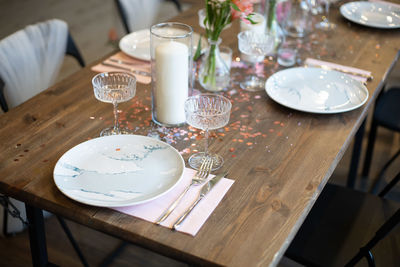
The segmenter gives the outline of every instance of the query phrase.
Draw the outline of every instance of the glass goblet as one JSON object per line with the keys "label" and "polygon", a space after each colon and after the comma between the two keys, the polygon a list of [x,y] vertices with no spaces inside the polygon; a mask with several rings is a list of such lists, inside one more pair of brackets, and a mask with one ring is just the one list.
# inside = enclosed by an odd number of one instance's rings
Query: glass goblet
{"label": "glass goblet", "polygon": [[317,0],[323,8],[323,10],[322,21],[316,24],[315,27],[322,30],[328,31],[332,30],[336,28],[336,24],[331,22],[328,18],[329,17],[330,1],[332,0]]}
{"label": "glass goblet", "polygon": [[209,130],[214,130],[223,127],[229,122],[230,112],[232,105],[230,100],[222,96],[215,94],[199,94],[201,95],[192,96],[187,99],[185,103],[185,108],[186,122],[193,127],[204,130],[205,134],[205,147],[204,152],[199,152],[192,155],[188,161],[190,166],[195,169],[199,169],[200,166],[204,157],[211,157],[213,161],[213,166],[212,170],[218,170],[223,164],[223,159],[220,155],[208,153],[208,144]]}
{"label": "glass goblet", "polygon": [[[252,57],[253,58],[262,58],[273,50],[274,46],[274,41],[273,37],[267,34],[263,33],[259,33],[252,31],[245,31],[238,34],[238,43],[239,49],[242,53]],[[256,70],[256,66],[257,62],[253,62],[253,70],[254,74],[247,77],[240,83],[240,87],[245,90],[250,91],[259,91],[265,89],[265,79],[257,75]]]}
{"label": "glass goblet", "polygon": [[100,136],[104,136],[122,134],[127,134],[131,133],[129,129],[119,127],[118,112],[118,104],[124,102],[128,101],[134,97],[136,92],[136,80],[135,76],[127,73],[113,72],[108,72],[104,73],[99,73],[92,79],[92,83],[95,97],[99,100],[106,103],[113,103],[114,121],[114,126],[109,128],[103,129],[100,134]]}

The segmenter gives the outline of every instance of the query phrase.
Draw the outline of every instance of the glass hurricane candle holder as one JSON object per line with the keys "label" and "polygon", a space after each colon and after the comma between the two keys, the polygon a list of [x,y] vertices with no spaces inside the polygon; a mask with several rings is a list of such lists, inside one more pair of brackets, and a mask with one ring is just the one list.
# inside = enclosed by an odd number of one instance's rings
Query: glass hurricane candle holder
{"label": "glass hurricane candle holder", "polygon": [[193,31],[191,27],[185,24],[172,22],[153,25],[150,30],[150,45],[152,77],[152,117],[154,122],[160,125],[170,127],[178,126],[185,123],[185,116],[184,105],[185,101],[188,96],[190,83],[193,79],[192,74],[192,35]]}

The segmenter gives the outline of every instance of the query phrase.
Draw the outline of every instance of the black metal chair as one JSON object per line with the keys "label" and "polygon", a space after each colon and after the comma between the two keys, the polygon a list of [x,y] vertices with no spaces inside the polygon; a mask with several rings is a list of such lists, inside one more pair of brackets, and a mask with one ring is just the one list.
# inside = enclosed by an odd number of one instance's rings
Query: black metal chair
{"label": "black metal chair", "polygon": [[[400,133],[400,82],[397,86],[393,85],[385,91],[381,93],[376,102],[375,108],[374,108],[372,121],[368,139],[368,144],[365,158],[363,167],[362,174],[363,179],[367,179],[369,175],[370,168],[372,159],[375,141],[378,129],[378,126]],[[377,189],[384,177],[384,175],[387,170],[400,154],[400,148],[389,160],[380,171],[371,188],[371,193],[376,193]]]}
{"label": "black metal chair", "polygon": [[1,78],[0,76],[0,106],[3,111],[3,112],[7,112],[8,110],[8,106],[5,99],[4,92],[5,83],[4,82]]}
{"label": "black metal chair", "polygon": [[[128,24],[128,20],[127,15],[124,9],[119,0],[115,0],[115,3],[117,7],[117,9],[120,15],[126,33],[128,33],[132,32],[132,30]],[[175,5],[178,11],[181,12],[182,10],[182,6],[179,0],[167,0],[165,1],[173,2]],[[131,0],[133,1],[135,0]]]}
{"label": "black metal chair", "polygon": [[[8,232],[8,215],[10,210],[16,217],[22,218],[17,208],[12,204],[7,196],[0,195],[0,203],[4,206],[3,223],[3,227],[2,231],[4,236],[9,236],[13,234]],[[64,219],[57,215],[56,217],[67,236],[70,242],[78,256],[83,266],[89,266],[85,258],[73,236]],[[74,57],[77,61],[81,67],[85,67],[85,62],[70,33],[68,32],[66,49],[65,54]],[[9,109],[4,94],[5,82],[0,78],[0,106],[4,112],[8,112]]]}
{"label": "black metal chair", "polygon": [[291,259],[307,266],[355,266],[362,258],[366,258],[369,266],[375,266],[375,260],[371,249],[379,250],[377,260],[383,260],[389,258],[394,266],[400,266],[399,248],[400,244],[400,228],[395,228],[400,222],[400,203],[382,198],[400,179],[400,173],[395,177],[378,196],[331,184],[327,184],[286,252],[286,256]]}
{"label": "black metal chair", "polygon": [[70,33],[68,33],[67,41],[66,54],[71,56],[75,58],[77,60],[81,67],[85,67],[85,63],[83,58],[72,37]]}

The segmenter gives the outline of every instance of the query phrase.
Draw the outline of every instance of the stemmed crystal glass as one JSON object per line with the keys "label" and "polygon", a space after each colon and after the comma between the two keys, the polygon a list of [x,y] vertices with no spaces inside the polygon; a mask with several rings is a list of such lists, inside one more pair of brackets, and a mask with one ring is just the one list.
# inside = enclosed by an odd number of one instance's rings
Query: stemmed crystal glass
{"label": "stemmed crystal glass", "polygon": [[[273,50],[274,46],[274,41],[273,37],[267,34],[263,33],[259,33],[252,31],[245,31],[238,34],[238,45],[241,52],[254,58],[262,58]],[[257,76],[256,70],[256,66],[257,62],[253,62],[253,69],[254,74],[246,77],[240,84],[241,88],[248,91],[259,91],[265,89],[265,79],[261,77]]]}
{"label": "stemmed crystal glass", "polygon": [[192,96],[187,99],[185,103],[185,107],[186,123],[194,127],[205,131],[205,147],[204,152],[199,152],[192,155],[188,161],[190,166],[195,169],[199,169],[200,166],[204,157],[212,157],[213,163],[213,170],[219,169],[223,164],[223,159],[220,155],[214,154],[210,154],[208,150],[208,144],[209,130],[214,130],[223,127],[228,123],[230,116],[230,112],[232,105],[229,99],[217,94],[199,94],[201,95]]}
{"label": "stemmed crystal glass", "polygon": [[331,22],[328,18],[329,17],[330,1],[332,0],[317,0],[320,4],[320,5],[324,7],[323,10],[322,21],[316,24],[315,27],[318,29],[329,31],[334,29],[336,28],[336,24]]}
{"label": "stemmed crystal glass", "polygon": [[136,92],[136,78],[132,75],[127,73],[111,72],[106,73],[99,73],[92,79],[92,83],[95,97],[99,100],[106,103],[113,103],[114,121],[114,126],[109,128],[103,129],[100,134],[100,136],[104,136],[120,134],[129,134],[130,130],[126,128],[119,128],[118,111],[118,104],[124,102],[128,101],[134,97]]}

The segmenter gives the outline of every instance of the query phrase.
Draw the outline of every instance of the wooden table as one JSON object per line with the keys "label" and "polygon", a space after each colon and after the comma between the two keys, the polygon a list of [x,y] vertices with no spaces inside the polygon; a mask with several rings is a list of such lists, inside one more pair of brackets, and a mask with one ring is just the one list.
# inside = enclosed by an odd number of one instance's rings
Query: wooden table
{"label": "wooden table", "polygon": [[[235,266],[273,266],[277,264],[349,145],[382,87],[385,74],[390,68],[400,46],[400,30],[381,30],[359,26],[349,22],[333,11],[333,19],[339,26],[332,34],[314,35],[314,44],[301,53],[324,59],[372,71],[375,79],[367,84],[370,94],[368,103],[356,110],[336,115],[318,115],[293,111],[273,102],[264,92],[250,93],[241,91],[236,83],[243,71],[232,69],[234,88],[223,94],[233,99],[233,109],[229,126],[211,139],[210,150],[220,153],[225,159],[224,169],[229,171],[229,177],[235,179],[235,183],[196,236],[191,237],[106,208],[91,207],[70,200],[57,189],[53,181],[53,169],[60,156],[74,146],[90,138],[97,137],[101,129],[112,122],[112,110],[111,105],[98,102],[93,95],[91,79],[95,74],[88,67],[78,72],[9,112],[0,116],[0,192],[25,202],[31,206],[52,212],[79,223],[126,240],[167,256],[194,264],[211,264]],[[137,133],[145,135],[156,128],[151,122],[150,87],[139,84],[136,96],[131,102],[121,105],[120,109],[127,112],[127,120]],[[237,22],[222,34],[223,44],[231,46],[237,56]],[[188,148],[202,147],[201,140],[192,139],[186,140],[181,135],[172,145],[181,151]],[[191,9],[175,19],[193,25],[197,25],[197,9]],[[167,134],[162,140],[171,140]],[[191,154],[183,154],[186,160]],[[202,30],[194,26],[196,32]]]}

